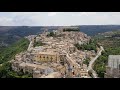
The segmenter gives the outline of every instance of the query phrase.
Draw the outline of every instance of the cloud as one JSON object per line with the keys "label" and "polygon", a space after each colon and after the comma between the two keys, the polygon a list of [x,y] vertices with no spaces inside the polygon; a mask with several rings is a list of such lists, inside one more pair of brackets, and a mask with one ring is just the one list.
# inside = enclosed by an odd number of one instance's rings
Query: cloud
{"label": "cloud", "polygon": [[54,12],[50,12],[49,14],[48,12],[48,16],[54,16],[58,13]]}
{"label": "cloud", "polygon": [[2,26],[4,26],[11,25],[9,26],[14,25],[16,24],[14,23],[12,18],[4,17],[0,17],[0,25]]}
{"label": "cloud", "polygon": [[11,12],[3,13],[5,12],[0,12],[0,25],[4,25],[4,26],[8,25],[12,26],[11,25],[15,26],[19,25],[19,26],[23,25],[34,26],[38,25],[39,26],[44,25],[48,26],[47,25],[51,26],[49,25],[83,25],[85,24],[89,25],[98,24],[120,24],[120,12]]}
{"label": "cloud", "polygon": [[80,12],[78,13],[73,13],[72,16],[87,16],[96,15],[98,13],[94,12]]}
{"label": "cloud", "polygon": [[88,16],[88,13],[86,12],[82,12],[77,15],[80,16],[84,15]]}

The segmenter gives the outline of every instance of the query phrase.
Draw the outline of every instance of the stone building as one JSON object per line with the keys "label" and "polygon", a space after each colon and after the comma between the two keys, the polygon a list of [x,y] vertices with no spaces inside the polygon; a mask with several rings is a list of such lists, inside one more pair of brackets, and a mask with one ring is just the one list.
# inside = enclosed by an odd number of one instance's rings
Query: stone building
{"label": "stone building", "polygon": [[104,77],[107,78],[120,78],[120,55],[109,55],[108,60],[108,65],[106,67],[106,72]]}
{"label": "stone building", "polygon": [[60,73],[58,72],[55,72],[51,73],[46,76],[44,75],[39,78],[61,78],[62,77]]}
{"label": "stone building", "polygon": [[39,78],[44,75],[47,76],[45,75],[49,75],[49,74],[54,72],[52,68],[44,68],[40,70],[39,69],[37,70],[38,69],[34,70],[33,74],[33,78]]}
{"label": "stone building", "polygon": [[69,50],[70,54],[75,52],[76,50],[75,46],[71,45],[70,47],[69,45]]}
{"label": "stone building", "polygon": [[40,62],[58,62],[60,59],[58,54],[54,52],[40,52],[34,56],[34,60]]}
{"label": "stone building", "polygon": [[81,77],[84,78],[89,77],[88,71],[84,69],[81,69],[80,72]]}
{"label": "stone building", "polygon": [[33,78],[37,78],[42,76],[44,73],[46,75],[54,71],[53,70],[53,69],[50,68],[46,66],[34,64],[21,62],[13,62],[12,65],[12,69],[17,72],[22,71],[23,73],[28,72],[32,74],[33,74]]}

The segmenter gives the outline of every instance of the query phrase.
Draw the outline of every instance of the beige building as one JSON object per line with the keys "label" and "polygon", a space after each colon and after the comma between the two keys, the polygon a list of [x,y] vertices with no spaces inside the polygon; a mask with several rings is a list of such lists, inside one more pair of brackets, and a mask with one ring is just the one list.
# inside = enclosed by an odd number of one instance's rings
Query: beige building
{"label": "beige building", "polygon": [[54,73],[50,73],[50,74],[46,76],[44,75],[39,78],[61,78],[61,74],[58,72],[52,72]]}
{"label": "beige building", "polygon": [[34,60],[40,62],[58,62],[60,60],[59,56],[60,55],[54,52],[40,52],[34,56]]}
{"label": "beige building", "polygon": [[89,77],[89,75],[87,71],[83,69],[80,70],[81,77],[86,78],[84,77]]}

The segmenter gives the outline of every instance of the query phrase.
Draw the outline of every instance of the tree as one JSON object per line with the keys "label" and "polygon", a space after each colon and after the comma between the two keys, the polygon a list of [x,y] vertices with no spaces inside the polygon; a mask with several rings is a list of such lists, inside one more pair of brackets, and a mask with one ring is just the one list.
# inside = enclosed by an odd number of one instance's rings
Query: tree
{"label": "tree", "polygon": [[79,45],[79,43],[75,44],[75,48],[76,46],[78,50],[95,50],[95,52],[97,52],[97,48],[96,43],[92,40],[91,39],[89,44],[87,44]]}
{"label": "tree", "polygon": [[87,65],[88,67],[90,59],[86,58],[88,59],[85,59],[83,63]]}
{"label": "tree", "polygon": [[12,64],[7,61],[9,61],[13,58],[14,58],[15,55],[23,51],[27,50],[29,43],[30,42],[26,39],[24,38],[22,39],[8,47],[3,50],[1,54],[0,52],[0,78],[20,78],[24,75],[22,73],[20,77],[18,73],[13,71],[11,65]]}
{"label": "tree", "polygon": [[7,62],[5,63],[3,63],[1,67],[0,65],[0,78],[32,78],[32,74],[27,73],[23,73],[22,69],[20,72],[16,72],[12,70],[11,65],[11,63]]}
{"label": "tree", "polygon": [[36,42],[35,41],[33,46],[35,47],[38,46],[42,46],[46,44],[44,43],[43,43],[40,41]]}
{"label": "tree", "polygon": [[55,32],[50,32],[50,33],[46,35],[49,37],[55,37],[57,35],[53,33]]}
{"label": "tree", "polygon": [[80,29],[78,28],[73,29],[71,28],[67,28],[63,29],[63,32],[69,31],[67,32],[74,31],[80,31]]}
{"label": "tree", "polygon": [[8,47],[3,50],[1,54],[0,52],[0,64],[10,60],[13,58],[14,58],[15,55],[23,51],[27,50],[29,44],[29,40],[28,40],[24,38],[23,38],[20,40]]}

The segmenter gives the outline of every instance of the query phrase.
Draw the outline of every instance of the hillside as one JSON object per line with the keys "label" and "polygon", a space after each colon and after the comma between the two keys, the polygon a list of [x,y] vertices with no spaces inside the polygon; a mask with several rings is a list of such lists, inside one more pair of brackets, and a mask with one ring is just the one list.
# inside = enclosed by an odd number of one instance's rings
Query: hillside
{"label": "hillside", "polygon": [[[43,32],[43,30],[48,29],[48,31],[56,30],[64,26],[0,26],[0,50],[5,47],[10,45],[22,38],[26,36],[31,35],[37,34]],[[99,33],[107,32],[110,31],[120,29],[120,25],[77,25],[80,29],[80,31],[85,33],[90,36],[93,36]]]}
{"label": "hillside", "polygon": [[[5,46],[13,43],[21,38],[25,36],[36,34],[43,32],[43,30],[48,29],[50,31],[63,27],[61,26],[0,26],[0,44],[3,43],[3,47],[5,44]],[[88,35],[93,36],[99,33],[101,33],[114,30],[119,29],[120,29],[120,25],[81,25],[77,26],[80,28],[80,31],[86,33]]]}
{"label": "hillside", "polygon": [[6,48],[0,51],[0,64],[1,64],[12,59],[16,54],[21,52],[25,50],[27,50],[29,43],[29,41],[27,39],[23,38],[21,39],[15,43],[10,46],[9,46]]}
{"label": "hillside", "polygon": [[41,27],[34,27],[30,28],[32,27],[22,26],[5,26],[3,27],[4,26],[0,27],[0,43],[2,43],[3,41],[3,43],[8,45],[13,43],[22,38],[25,36],[31,35],[32,34],[36,34],[41,32]]}
{"label": "hillside", "polygon": [[99,77],[104,77],[105,70],[105,66],[107,65],[108,60],[108,56],[111,55],[120,55],[120,30],[115,30],[117,31],[114,31],[102,33],[98,35],[97,35],[93,38],[98,44],[103,46],[105,50],[102,54],[98,59],[99,60],[96,60],[94,67],[94,69],[98,74]]}
{"label": "hillside", "polygon": [[[21,74],[22,72],[18,74],[18,73],[11,71],[11,68],[9,63],[6,62],[9,61],[16,55],[16,54],[21,52],[27,49],[28,45],[29,45],[29,41],[26,39],[21,37],[27,36],[33,34],[37,34],[43,32],[44,29],[48,29],[49,31],[60,28],[58,26],[56,27],[36,27],[21,26],[17,27],[8,27],[6,31],[6,27],[5,28],[2,27],[0,35],[0,39],[2,42],[0,52],[0,65],[2,64],[4,66],[0,66],[0,73],[0,77],[31,77],[31,75],[25,75]],[[96,44],[101,45],[103,46],[105,50],[95,63],[94,68],[94,69],[98,74],[99,77],[104,77],[105,69],[106,64],[107,66],[108,55],[120,55],[120,26],[99,26],[95,25],[97,26],[80,26],[80,30],[81,32],[85,32],[89,35],[93,35],[93,38],[95,42],[90,44],[91,45],[85,46],[87,45],[83,46],[77,48],[84,49],[88,49],[88,50],[92,48],[93,51],[95,47],[95,43],[98,43]],[[6,45],[7,47],[7,48],[5,47]],[[5,31],[3,30],[4,29],[5,29]],[[84,62],[87,63],[89,62]],[[103,32],[102,30],[103,28]],[[8,43],[8,47],[7,45]],[[116,28],[118,29],[115,29]],[[103,33],[100,33],[101,32]],[[101,34],[98,34],[99,33]],[[14,43],[15,42],[17,43]]]}
{"label": "hillside", "polygon": [[13,57],[14,59],[14,57],[16,54],[21,52],[27,50],[29,43],[29,41],[27,39],[23,38],[21,39],[15,43],[10,46],[6,48],[1,51],[0,52],[0,78],[31,78],[32,76],[31,75],[27,73],[25,74],[22,72],[17,72],[13,71],[11,67],[11,63],[7,62],[10,61]]}
{"label": "hillside", "polygon": [[81,25],[79,26],[81,31],[82,32],[83,32],[87,34],[88,35],[93,36],[99,33],[102,33],[115,30],[120,29],[120,25]]}

